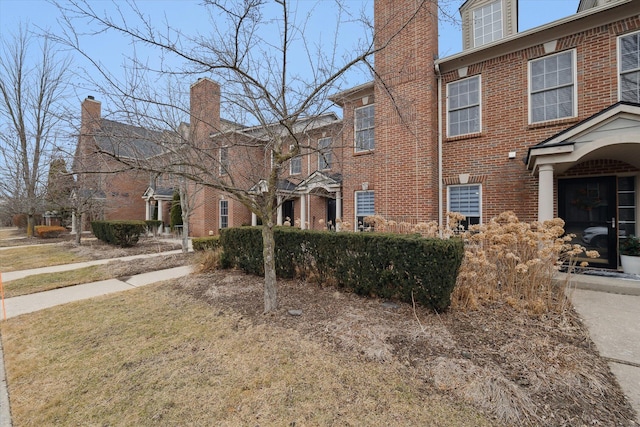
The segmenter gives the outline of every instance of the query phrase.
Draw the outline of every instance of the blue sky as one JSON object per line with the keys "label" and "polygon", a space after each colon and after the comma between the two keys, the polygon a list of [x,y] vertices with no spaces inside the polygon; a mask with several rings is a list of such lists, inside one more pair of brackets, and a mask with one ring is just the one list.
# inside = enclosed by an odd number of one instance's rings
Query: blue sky
{"label": "blue sky", "polygon": [[[59,16],[57,9],[43,0],[0,0],[0,37],[5,38],[17,28],[18,24],[28,22],[32,27],[38,27],[56,32],[59,27],[56,20]],[[197,1],[185,0],[138,0],[137,5],[157,22],[167,18],[170,26],[205,32],[209,24],[209,17],[202,14]],[[575,13],[579,0],[519,0],[519,30],[523,31]],[[131,54],[132,47],[129,42],[113,36],[94,36],[83,41],[85,48],[92,56],[98,58],[110,71],[118,72]],[[303,8],[315,7],[315,17],[310,30],[326,39],[333,37],[335,30],[329,23],[334,15],[330,7],[323,8],[322,1],[312,0],[302,0]],[[459,24],[443,21],[440,25],[440,57],[448,56],[461,51],[461,37]],[[352,30],[346,31],[340,35],[345,44],[342,48],[347,49],[363,34],[357,32],[360,27],[354,26]],[[440,3],[454,16],[459,17],[457,10],[464,0],[444,0]],[[363,7],[371,13],[373,0],[347,0],[354,11]],[[102,0],[92,2],[93,6],[99,10],[111,7],[109,2]],[[349,84],[356,85],[367,81],[367,76],[353,76]],[[83,99],[87,94],[78,91],[77,97]],[[155,53],[148,53],[150,60],[154,60]],[[145,52],[137,51],[138,55],[145,57]],[[83,66],[82,60],[77,60],[76,65]]]}

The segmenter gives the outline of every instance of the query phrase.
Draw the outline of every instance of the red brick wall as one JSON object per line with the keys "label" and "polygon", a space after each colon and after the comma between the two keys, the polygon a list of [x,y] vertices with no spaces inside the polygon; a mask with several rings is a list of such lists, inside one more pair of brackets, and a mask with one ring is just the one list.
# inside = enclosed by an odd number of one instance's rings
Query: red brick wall
{"label": "red brick wall", "polygon": [[[537,219],[537,180],[527,168],[524,161],[530,147],[587,118],[618,101],[617,48],[617,36],[640,29],[640,17],[635,17],[559,39],[555,53],[575,48],[577,69],[577,117],[538,124],[528,125],[528,64],[530,60],[545,56],[542,44],[470,66],[468,70],[468,76],[481,74],[482,90],[482,123],[481,134],[445,139],[443,149],[444,181],[449,184],[458,183],[458,174],[469,173],[473,182],[482,182],[483,216],[485,220],[505,210],[514,210],[520,219],[528,221]],[[442,93],[446,95],[446,84],[459,79],[457,70],[443,75]],[[442,99],[442,121],[446,130],[446,100]],[[509,151],[516,151],[516,159],[508,159]],[[444,193],[446,209],[446,187]]]}

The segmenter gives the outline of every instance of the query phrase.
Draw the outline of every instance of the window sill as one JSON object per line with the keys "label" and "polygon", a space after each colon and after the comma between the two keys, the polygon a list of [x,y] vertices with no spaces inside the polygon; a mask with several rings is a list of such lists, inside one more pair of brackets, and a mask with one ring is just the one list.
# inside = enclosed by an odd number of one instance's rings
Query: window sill
{"label": "window sill", "polygon": [[479,138],[483,136],[483,132],[475,132],[477,133],[473,133],[467,134],[454,136],[450,137],[446,137],[445,140],[447,142],[451,142],[469,139],[474,139]]}
{"label": "window sill", "polygon": [[569,117],[571,118],[566,118],[547,121],[541,122],[532,123],[527,126],[527,130],[532,130],[544,128],[577,123],[580,121],[578,117]]}
{"label": "window sill", "polygon": [[354,151],[354,156],[359,156],[371,154],[375,153],[375,149],[371,149],[373,150]]}

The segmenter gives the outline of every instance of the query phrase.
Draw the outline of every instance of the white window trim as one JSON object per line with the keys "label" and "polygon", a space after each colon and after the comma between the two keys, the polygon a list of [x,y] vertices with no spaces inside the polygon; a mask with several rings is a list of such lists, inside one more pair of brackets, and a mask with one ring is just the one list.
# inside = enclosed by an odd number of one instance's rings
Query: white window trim
{"label": "white window trim", "polygon": [[[577,68],[577,54],[576,49],[570,49],[535,58],[528,61],[527,80],[528,110],[528,125],[535,125],[560,120],[565,120],[578,117],[578,111]],[[536,61],[566,53],[571,51],[572,55],[573,88],[573,115],[565,117],[535,122],[532,121],[532,102],[531,73],[532,63]]]}
{"label": "white window trim", "polygon": [[[354,209],[355,213],[354,218],[354,230],[356,231],[360,231],[358,227],[358,216],[360,216],[358,210],[358,194],[365,193],[371,193],[373,194],[374,202],[374,211],[373,215],[375,215],[375,191],[371,190],[366,190],[364,191],[355,191],[354,196]],[[365,215],[368,216],[370,215]]]}
{"label": "white window trim", "polygon": [[[333,152],[331,148],[333,144],[333,137],[324,137],[318,139],[318,170],[328,170],[332,169],[333,165]],[[324,153],[328,153],[330,155],[331,159],[327,168],[322,168],[321,166],[322,160],[324,156]],[[328,146],[320,148],[320,140],[326,140],[331,140]]]}
{"label": "white window trim", "polygon": [[622,72],[621,49],[621,42],[622,38],[626,37],[640,33],[639,31],[632,32],[620,35],[617,39],[617,69],[618,91],[618,101],[622,101],[622,86],[621,88],[622,81],[621,76]]}
{"label": "white window trim", "polygon": [[[229,228],[229,217],[230,219],[229,212],[229,201],[225,199],[221,199],[220,201],[219,199],[219,204],[218,208],[219,208],[218,214],[219,212],[218,224],[220,229],[225,228]],[[227,220],[227,225],[226,227],[222,227],[222,217],[223,219],[222,210],[222,206],[223,202],[226,202],[227,210],[227,214],[225,215]]]}
{"label": "white window trim", "polygon": [[[482,77],[480,74],[457,80],[451,82],[446,85],[446,133],[447,137],[455,138],[470,135],[476,135],[482,133]],[[463,134],[454,135],[450,135],[450,119],[449,96],[449,89],[450,85],[461,82],[465,80],[473,79],[474,78],[478,78],[478,92],[479,100],[478,104],[479,110],[479,129],[480,130]]]}
{"label": "white window trim", "polygon": [[[365,153],[370,152],[375,150],[375,104],[368,104],[354,109],[354,119],[353,123],[354,133],[354,153]],[[356,112],[361,109],[367,108],[372,107],[374,110],[374,126],[367,129],[374,129],[374,147],[367,149],[358,149],[357,142],[357,120],[356,118],[357,114]]]}
{"label": "white window trim", "polygon": [[[292,175],[298,175],[302,174],[303,165],[302,164],[302,157],[300,156],[294,156],[296,157],[292,157],[289,162],[289,174]],[[300,162],[300,171],[298,172],[294,172],[293,169],[293,165],[294,159]]]}
{"label": "white window trim", "polygon": [[[460,187],[479,186],[479,224],[483,224],[483,188],[482,184],[478,183],[468,183],[470,184],[465,184],[447,185],[447,212],[451,212],[450,205],[451,200],[450,193],[450,189],[454,187]],[[448,218],[447,221],[448,223]]]}
{"label": "white window trim", "polygon": [[[496,1],[492,1],[473,9],[470,13],[471,25],[471,45],[473,48],[487,45],[504,38],[506,33],[505,6],[502,0],[498,0]],[[500,4],[501,23],[501,27],[502,35],[498,38],[486,43],[476,44],[475,29],[476,29],[475,25],[476,23],[474,17],[475,12],[479,10],[487,7],[496,3]],[[485,35],[483,32],[483,40]]]}

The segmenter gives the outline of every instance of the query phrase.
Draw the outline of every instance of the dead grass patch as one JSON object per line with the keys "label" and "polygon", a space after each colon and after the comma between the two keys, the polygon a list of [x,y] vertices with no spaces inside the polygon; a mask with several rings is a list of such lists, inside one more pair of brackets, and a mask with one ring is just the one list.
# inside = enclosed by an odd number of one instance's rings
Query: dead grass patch
{"label": "dead grass patch", "polygon": [[14,425],[205,425],[213,423],[220,426],[243,425],[369,425],[373,426],[404,425],[475,426],[497,425],[469,406],[428,390],[423,381],[405,365],[393,360],[383,363],[343,352],[335,352],[295,329],[253,320],[236,311],[198,301],[168,284],[151,286],[120,294],[67,305],[11,319],[1,325]]}
{"label": "dead grass patch", "polygon": [[24,247],[17,247],[0,251],[0,263],[3,272],[16,271],[79,262],[88,260],[88,258],[65,249],[62,243],[52,245],[44,245]]}

